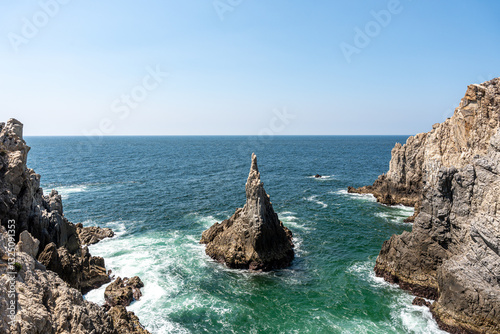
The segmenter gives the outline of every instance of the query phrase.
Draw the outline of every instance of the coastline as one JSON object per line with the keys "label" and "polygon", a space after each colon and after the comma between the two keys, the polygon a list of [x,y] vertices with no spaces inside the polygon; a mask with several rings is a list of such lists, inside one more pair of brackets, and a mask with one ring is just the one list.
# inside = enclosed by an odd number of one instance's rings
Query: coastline
{"label": "coastline", "polygon": [[[498,154],[500,135],[499,125],[500,101],[500,77],[479,85],[470,85],[454,115],[443,123],[434,125],[430,132],[417,135],[408,139],[405,145],[398,144],[393,148],[389,172],[380,176],[373,185],[355,189],[350,187],[349,191],[355,193],[371,193],[382,203],[415,203],[417,207],[412,232],[393,236],[383,244],[375,265],[375,274],[389,282],[395,283],[417,296],[436,300],[430,308],[441,328],[453,333],[500,333],[500,324],[495,314],[500,308],[500,291],[491,278],[500,259],[494,243],[487,235],[494,235],[498,225],[496,211],[489,208],[499,202],[496,193]],[[488,258],[488,263],[483,262],[484,257]]]}

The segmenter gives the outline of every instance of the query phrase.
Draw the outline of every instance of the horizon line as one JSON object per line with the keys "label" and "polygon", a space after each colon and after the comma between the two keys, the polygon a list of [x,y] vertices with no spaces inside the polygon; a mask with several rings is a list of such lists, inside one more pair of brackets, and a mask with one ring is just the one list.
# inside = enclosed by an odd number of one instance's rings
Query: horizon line
{"label": "horizon line", "polygon": [[388,136],[413,136],[416,134],[302,134],[280,135],[259,135],[247,134],[249,135],[241,134],[236,135],[226,134],[208,134],[196,135],[190,134],[168,135],[159,135],[153,134],[155,135],[103,135],[99,136],[77,135],[23,135],[23,138],[46,137],[67,137],[90,138],[99,138],[128,137],[262,137],[266,138],[281,137],[318,137],[341,136],[356,136],[360,137],[367,136],[377,136],[381,137]]}

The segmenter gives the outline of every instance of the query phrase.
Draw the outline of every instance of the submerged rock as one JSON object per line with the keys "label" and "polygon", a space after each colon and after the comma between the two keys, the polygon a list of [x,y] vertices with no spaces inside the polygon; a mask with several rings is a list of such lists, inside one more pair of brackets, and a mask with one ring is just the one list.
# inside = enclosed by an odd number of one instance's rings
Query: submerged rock
{"label": "submerged rock", "polygon": [[265,191],[258,171],[256,154],[252,154],[252,162],[246,185],[246,203],[244,207],[237,209],[234,215],[221,223],[216,223],[202,234],[201,243],[206,244],[206,254],[218,261],[224,263],[230,268],[259,270],[266,271],[289,266],[294,257],[294,248],[291,231],[283,225],[274,211],[269,196]]}
{"label": "submerged rock", "polygon": [[500,77],[479,85],[470,85],[454,115],[443,123],[434,125],[432,130],[428,133],[410,137],[404,146],[398,145],[393,149],[389,174],[380,177],[373,186],[380,195],[390,201],[402,200],[394,194],[415,198],[420,204],[412,231],[393,236],[384,243],[376,262],[375,273],[419,296],[437,300],[431,305],[431,310],[441,328],[453,333],[500,333],[500,212],[499,208],[500,198]]}

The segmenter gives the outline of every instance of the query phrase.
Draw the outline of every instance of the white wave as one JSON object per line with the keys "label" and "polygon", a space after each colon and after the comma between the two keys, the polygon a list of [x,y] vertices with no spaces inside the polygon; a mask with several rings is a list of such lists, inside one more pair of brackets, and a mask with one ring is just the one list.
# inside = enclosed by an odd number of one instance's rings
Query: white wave
{"label": "white wave", "polygon": [[307,226],[304,221],[300,221],[298,217],[294,216],[295,212],[283,211],[285,212],[278,213],[278,216],[285,226],[291,228],[293,233],[295,229],[296,230],[309,231],[314,230],[314,228]]}
{"label": "white wave", "polygon": [[205,216],[200,214],[196,212],[192,213],[190,213],[185,216],[188,217],[194,217],[190,219],[192,219],[196,222],[201,224],[206,229],[210,227],[214,224],[218,222],[221,222],[225,219],[218,219],[215,217],[211,215]]}
{"label": "white wave", "polygon": [[292,217],[296,218],[293,216],[297,213],[290,211],[284,211],[280,213],[279,214],[279,215]]}
{"label": "white wave", "polygon": [[392,208],[395,208],[399,214],[403,215],[407,215],[410,216],[414,214],[415,210],[415,208],[414,207],[410,207],[402,205],[394,205],[396,206],[392,206]]}
{"label": "white wave", "polygon": [[[176,295],[182,290],[185,283],[182,278],[166,269],[171,268],[183,267],[187,269],[192,268],[200,268],[204,262],[203,253],[197,239],[187,239],[175,230],[163,233],[155,233],[139,236],[107,239],[89,247],[92,254],[104,257],[107,269],[111,269],[114,276],[126,277],[139,276],[145,285],[142,289],[143,297],[129,306],[128,310],[135,312],[149,331],[156,333],[189,333],[186,329],[174,322],[168,321],[168,315],[172,308],[163,306],[169,302],[169,298]],[[103,295],[105,286],[90,292],[84,297],[88,300],[101,304],[105,301]],[[190,263],[179,264],[179,261],[190,261]],[[183,247],[187,244],[195,247]],[[194,275],[194,272],[189,272],[188,275]],[[183,241],[179,248],[179,240]]]}
{"label": "white wave", "polygon": [[55,189],[61,195],[62,199],[66,199],[72,194],[86,191],[89,187],[85,185],[74,185],[72,186],[50,186],[45,188],[49,191],[44,191],[44,193],[49,194],[52,189]]}
{"label": "white wave", "polygon": [[318,196],[319,195],[315,195],[305,198],[304,199],[308,201],[313,202],[317,204],[322,206],[323,208],[327,208],[328,206],[327,204],[323,202],[316,199]]}
{"label": "white wave", "polygon": [[377,288],[386,288],[396,290],[400,289],[397,284],[392,284],[387,282],[382,278],[375,275],[374,269],[375,265],[375,261],[367,261],[365,262],[360,262],[353,265],[347,269],[347,272],[354,274],[359,277],[368,282],[372,287]]}
{"label": "white wave", "polygon": [[316,175],[310,175],[312,176],[307,176],[307,178],[311,178],[320,181],[333,180],[335,179],[335,175],[322,175],[319,177],[314,176]]}
{"label": "white wave", "polygon": [[372,202],[376,202],[376,198],[371,194],[366,194],[350,193],[345,189],[340,189],[342,190],[334,191],[330,192],[330,194],[340,195],[347,196],[357,199],[359,199]]}
{"label": "white wave", "polygon": [[298,236],[294,236],[292,240],[294,244],[294,247],[295,253],[299,256],[308,254],[308,252],[302,248],[303,242],[302,238],[301,238]]}
{"label": "white wave", "polygon": [[391,211],[378,212],[374,213],[375,216],[383,219],[389,222],[402,225],[406,225],[410,224],[403,221],[414,214],[414,208],[402,206],[401,204],[397,206],[387,206]]}
{"label": "white wave", "polygon": [[393,284],[386,282],[383,278],[375,277],[374,269],[375,261],[369,260],[369,261],[357,263],[348,268],[347,272],[354,274],[369,283],[372,287],[380,289],[388,289],[396,293],[391,299],[390,307],[391,311],[391,317],[392,323],[384,324],[389,328],[395,329],[397,327],[403,326],[408,333],[423,334],[445,334],[446,332],[440,330],[430,311],[427,307],[412,305],[413,298],[415,297],[400,289],[397,284]]}
{"label": "white wave", "polygon": [[110,283],[106,284],[105,284],[97,289],[92,290],[83,296],[86,300],[90,301],[102,306],[105,303],[104,294],[106,288]]}

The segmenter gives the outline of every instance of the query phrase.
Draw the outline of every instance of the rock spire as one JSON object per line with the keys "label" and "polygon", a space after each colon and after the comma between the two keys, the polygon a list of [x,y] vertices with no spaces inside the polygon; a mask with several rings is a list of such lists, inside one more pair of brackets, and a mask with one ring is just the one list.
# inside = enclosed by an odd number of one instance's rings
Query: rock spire
{"label": "rock spire", "polygon": [[218,261],[223,263],[232,268],[258,270],[266,271],[289,266],[294,257],[292,234],[282,223],[273,209],[269,195],[265,192],[258,168],[256,155],[252,153],[252,159],[250,171],[245,188],[246,192],[246,203],[243,208],[237,209],[234,215],[221,223],[216,223],[203,233],[200,243],[206,244],[206,254]]}

